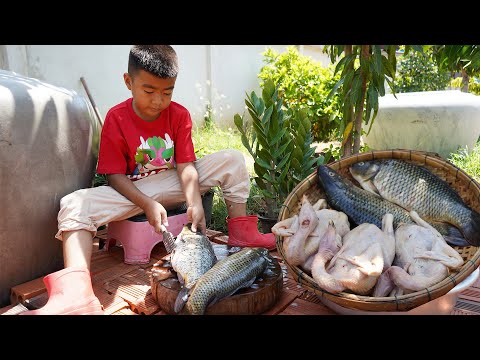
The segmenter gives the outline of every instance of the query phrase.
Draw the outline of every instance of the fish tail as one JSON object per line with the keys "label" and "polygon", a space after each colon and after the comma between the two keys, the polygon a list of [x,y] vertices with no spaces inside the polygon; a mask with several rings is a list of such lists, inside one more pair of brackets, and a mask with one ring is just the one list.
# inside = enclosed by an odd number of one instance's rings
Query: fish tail
{"label": "fish tail", "polygon": [[470,245],[476,246],[480,246],[480,214],[475,211],[471,211],[469,219],[467,223],[462,225],[462,231],[466,239]]}
{"label": "fish tail", "polygon": [[471,245],[465,238],[461,231],[456,227],[450,224],[446,223],[440,223],[437,228],[444,238],[447,243],[452,246],[465,247]]}
{"label": "fish tail", "polygon": [[445,240],[449,245],[454,246],[462,247],[471,246],[471,245],[467,240],[464,235],[463,230],[449,223],[432,221],[431,220],[430,224],[443,236]]}
{"label": "fish tail", "polygon": [[175,301],[174,307],[174,311],[175,313],[179,313],[183,308],[188,298],[190,289],[186,287],[182,287],[182,289],[180,290],[178,295]]}

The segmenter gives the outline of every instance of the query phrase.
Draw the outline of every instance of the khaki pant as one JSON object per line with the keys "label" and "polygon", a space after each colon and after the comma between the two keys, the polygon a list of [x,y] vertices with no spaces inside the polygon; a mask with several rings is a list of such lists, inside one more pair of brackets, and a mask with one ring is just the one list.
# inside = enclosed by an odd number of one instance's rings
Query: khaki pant
{"label": "khaki pant", "polygon": [[[60,210],[58,216],[58,231],[55,237],[63,241],[62,231],[89,230],[95,237],[97,228],[110,222],[122,220],[143,213],[142,209],[126,198],[110,186],[101,186],[93,188],[80,189],[63,197],[60,202]],[[221,188],[224,198],[230,201],[238,203],[245,203],[248,199],[250,187],[249,175],[247,170],[243,153],[237,150],[223,150],[216,153],[204,156],[194,163],[199,175],[200,192],[203,194],[211,188],[217,186]],[[170,169],[133,182],[135,186],[145,194],[159,202],[167,209],[172,209],[186,202],[179,180],[176,169]]]}

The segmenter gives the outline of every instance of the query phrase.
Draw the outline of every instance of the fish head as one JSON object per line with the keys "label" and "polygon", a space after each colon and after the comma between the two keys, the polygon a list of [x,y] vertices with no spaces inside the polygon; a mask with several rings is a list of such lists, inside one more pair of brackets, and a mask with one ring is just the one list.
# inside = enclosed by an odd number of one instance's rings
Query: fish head
{"label": "fish head", "polygon": [[180,233],[180,235],[185,236],[197,235],[201,235],[201,233],[198,227],[196,232],[193,232],[191,228],[192,224],[192,223],[188,222],[190,223],[184,224],[184,225]]}
{"label": "fish head", "polygon": [[249,250],[257,254],[262,257],[268,258],[270,256],[269,251],[268,249],[261,247],[251,247],[253,248],[249,248]]}
{"label": "fish head", "polygon": [[353,177],[360,183],[370,180],[377,174],[380,169],[380,165],[378,163],[370,161],[360,161],[350,166],[349,170]]}
{"label": "fish head", "polygon": [[336,192],[345,190],[345,179],[338,173],[336,171],[325,165],[320,165],[317,169],[317,174],[318,180],[320,184],[323,188],[326,194],[333,194]]}

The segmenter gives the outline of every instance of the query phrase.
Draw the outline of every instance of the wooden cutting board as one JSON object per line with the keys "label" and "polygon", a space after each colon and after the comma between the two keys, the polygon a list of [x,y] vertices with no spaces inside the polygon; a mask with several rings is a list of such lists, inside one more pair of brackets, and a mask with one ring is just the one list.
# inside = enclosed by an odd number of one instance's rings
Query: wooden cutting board
{"label": "wooden cutting board", "polygon": [[[274,263],[271,272],[265,273],[254,281],[253,287],[241,289],[234,294],[221,300],[214,304],[207,307],[204,315],[254,315],[263,313],[272,307],[278,300],[281,294],[283,283],[283,275],[278,261],[274,258]],[[174,315],[174,304],[181,287],[180,283],[172,270],[172,277],[165,279],[165,273],[170,270],[165,268],[163,275],[158,275],[154,272],[150,275],[152,295],[162,310],[169,314]],[[184,315],[188,314],[184,308],[179,314]]]}

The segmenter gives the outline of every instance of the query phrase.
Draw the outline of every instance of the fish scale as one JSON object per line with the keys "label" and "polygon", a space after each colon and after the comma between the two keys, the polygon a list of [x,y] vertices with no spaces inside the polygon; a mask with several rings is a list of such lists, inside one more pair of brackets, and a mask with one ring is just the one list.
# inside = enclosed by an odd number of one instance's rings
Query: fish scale
{"label": "fish scale", "polygon": [[[425,168],[402,161],[390,159],[378,161],[380,165],[379,170],[372,180],[375,185],[379,189],[381,196],[407,209],[415,209],[421,217],[428,217],[434,219],[445,219],[452,223],[457,223],[456,217],[462,209],[457,209],[455,205],[463,202],[459,195],[444,181],[433,174]],[[398,175],[395,177],[391,176],[392,172]],[[450,209],[455,211],[449,214]]]}
{"label": "fish scale", "polygon": [[410,211],[415,210],[420,217],[431,221],[446,222],[460,229],[466,240],[472,245],[476,246],[480,245],[480,214],[466,205],[460,196],[448,183],[425,168],[406,161],[395,159],[383,159],[381,160],[364,161],[351,165],[350,170],[353,177],[365,188],[371,189],[371,185],[376,188],[380,196]]}
{"label": "fish scale", "polygon": [[185,299],[192,288],[201,276],[211,268],[215,263],[217,259],[212,245],[208,238],[200,232],[195,233],[191,231],[191,223],[187,223],[183,228],[174,243],[174,247],[171,256],[171,264],[183,286],[177,298],[174,309],[177,313],[182,309],[185,303]]}
{"label": "fish scale", "polygon": [[[393,223],[395,228],[401,223],[414,223],[409,214],[409,212],[402,207],[384,198],[379,195],[361,188],[326,165],[320,165],[317,169],[317,177],[326,194],[328,204],[337,211],[343,212],[348,216],[350,221],[357,225],[364,223],[371,223],[376,225],[377,227],[382,228],[382,218],[384,214],[389,213],[393,215],[394,219]],[[449,224],[429,221],[432,226],[444,236],[447,242],[455,240],[458,244],[468,245],[459,230]]]}
{"label": "fish scale", "polygon": [[271,259],[267,249],[263,248],[249,248],[247,247],[219,261],[198,280],[193,289],[187,301],[185,306],[188,312],[193,315],[203,315],[208,305],[213,304],[221,299],[231,295],[241,288],[251,286],[257,277],[263,273]]}

